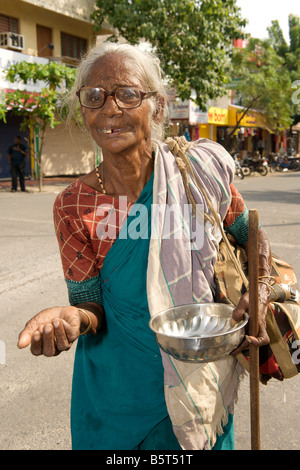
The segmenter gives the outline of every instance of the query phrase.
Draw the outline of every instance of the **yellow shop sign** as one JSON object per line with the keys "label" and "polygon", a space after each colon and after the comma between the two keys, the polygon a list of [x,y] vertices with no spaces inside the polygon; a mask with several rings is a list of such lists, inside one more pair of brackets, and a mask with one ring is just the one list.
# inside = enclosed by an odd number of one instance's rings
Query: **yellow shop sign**
{"label": "yellow shop sign", "polygon": [[228,110],[215,107],[210,107],[208,111],[208,123],[212,124],[221,125],[227,125],[228,123]]}
{"label": "yellow shop sign", "polygon": [[239,122],[239,126],[248,128],[251,127],[256,127],[268,129],[268,124],[263,114],[256,110],[251,109],[247,111],[247,112],[240,121],[239,120],[242,116],[244,112],[243,108],[231,105],[229,107],[229,126],[235,126]]}

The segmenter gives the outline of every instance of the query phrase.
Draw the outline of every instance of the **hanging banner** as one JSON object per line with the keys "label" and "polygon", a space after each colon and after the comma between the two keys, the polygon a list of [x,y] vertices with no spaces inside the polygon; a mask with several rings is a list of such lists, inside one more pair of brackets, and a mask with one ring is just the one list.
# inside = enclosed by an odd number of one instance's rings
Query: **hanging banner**
{"label": "hanging banner", "polygon": [[194,125],[202,123],[207,123],[208,113],[204,111],[204,112],[191,100],[182,101],[178,99],[177,100],[171,101],[169,109],[170,113],[170,118],[174,120],[178,119],[188,120],[190,125]]}
{"label": "hanging banner", "polygon": [[189,102],[188,100],[184,101],[177,99],[178,100],[171,101],[170,104],[169,109],[170,115],[170,119],[184,119],[188,120],[189,118]]}
{"label": "hanging banner", "polygon": [[192,125],[204,123],[208,123],[208,112],[202,111],[198,105],[196,104],[191,100],[189,102],[189,123]]}

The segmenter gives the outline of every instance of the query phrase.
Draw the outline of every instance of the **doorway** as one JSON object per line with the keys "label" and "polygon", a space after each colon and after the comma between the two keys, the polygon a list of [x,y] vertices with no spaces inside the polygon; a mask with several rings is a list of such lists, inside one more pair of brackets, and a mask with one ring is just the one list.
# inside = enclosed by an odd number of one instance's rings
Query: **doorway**
{"label": "doorway", "polygon": [[44,26],[38,25],[36,26],[37,36],[37,46],[38,56],[41,57],[52,57],[53,55],[52,33],[52,29]]}

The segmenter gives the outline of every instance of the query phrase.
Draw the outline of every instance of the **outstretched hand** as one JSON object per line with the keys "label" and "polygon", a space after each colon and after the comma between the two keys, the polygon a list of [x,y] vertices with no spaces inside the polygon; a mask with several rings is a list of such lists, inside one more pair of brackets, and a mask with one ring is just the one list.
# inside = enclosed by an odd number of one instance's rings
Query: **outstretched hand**
{"label": "outstretched hand", "polygon": [[48,357],[57,355],[69,349],[80,334],[81,317],[80,312],[76,307],[54,307],[43,310],[28,321],[19,336],[17,346],[21,349],[31,345],[30,350],[33,355],[44,355]]}

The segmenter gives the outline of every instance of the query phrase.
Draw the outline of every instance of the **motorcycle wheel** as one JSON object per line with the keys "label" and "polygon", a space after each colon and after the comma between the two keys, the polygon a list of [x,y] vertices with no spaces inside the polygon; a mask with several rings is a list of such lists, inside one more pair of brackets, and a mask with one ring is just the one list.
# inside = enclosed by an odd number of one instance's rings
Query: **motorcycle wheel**
{"label": "motorcycle wheel", "polygon": [[265,166],[259,166],[257,169],[257,170],[262,176],[266,176],[268,172],[268,168]]}
{"label": "motorcycle wheel", "polygon": [[249,167],[242,167],[242,171],[244,176],[249,176],[251,172]]}

